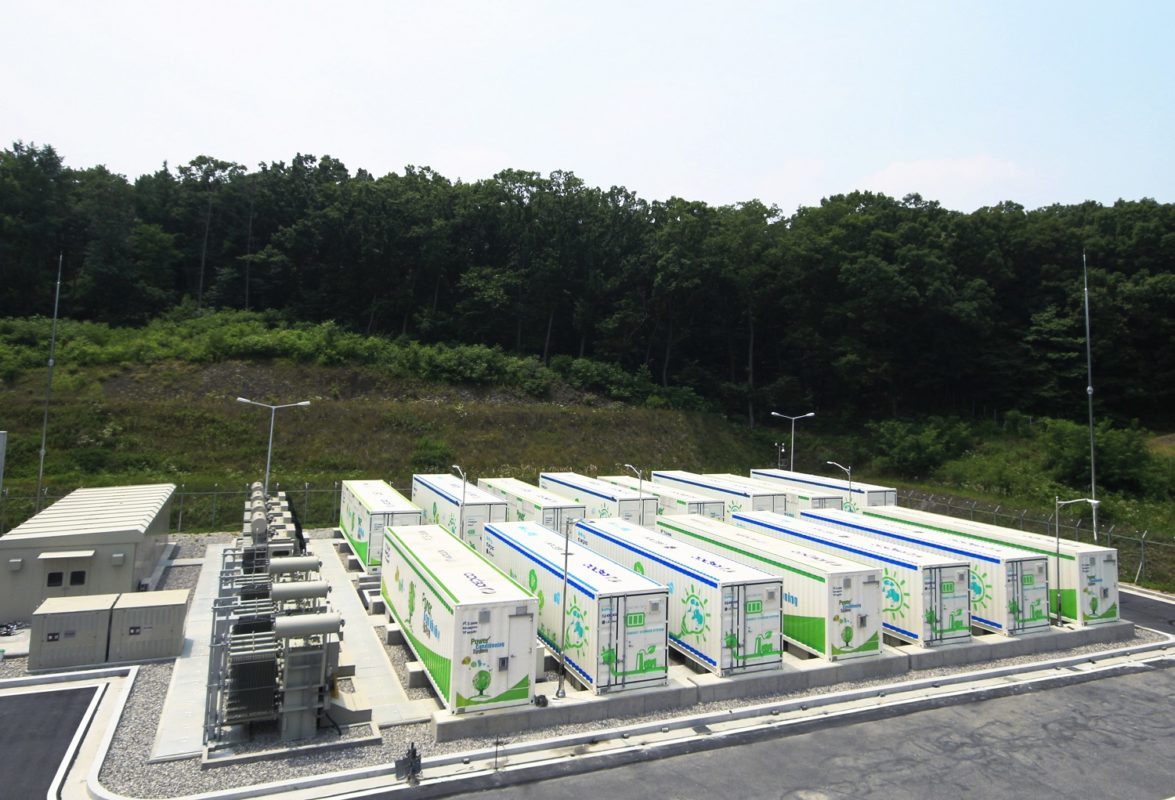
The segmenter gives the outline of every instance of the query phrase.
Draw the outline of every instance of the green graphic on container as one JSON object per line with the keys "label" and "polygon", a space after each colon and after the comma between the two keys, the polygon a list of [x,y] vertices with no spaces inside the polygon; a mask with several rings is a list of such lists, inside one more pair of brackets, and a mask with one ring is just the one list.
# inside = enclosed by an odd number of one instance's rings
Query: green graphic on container
{"label": "green graphic on container", "polygon": [[980,574],[973,568],[971,568],[969,578],[969,587],[971,598],[971,610],[973,614],[977,612],[986,612],[987,608],[992,601],[992,585]]}
{"label": "green graphic on container", "polygon": [[529,696],[530,688],[530,676],[525,676],[512,687],[497,695],[491,696],[486,696],[479,694],[490,685],[489,672],[482,671],[476,674],[487,677],[482,678],[479,685],[478,679],[475,675],[474,689],[478,691],[479,695],[468,697],[457,691],[456,696],[456,706],[463,707],[501,703],[509,701],[526,701]]}
{"label": "green graphic on container", "polygon": [[740,652],[740,645],[737,635],[730,633],[726,635],[724,642],[725,647],[732,651],[732,657],[737,661],[745,661],[753,659],[761,659],[780,654],[781,650],[775,645],[779,638],[774,630],[766,630],[756,635],[753,646],[745,652]]}
{"label": "green graphic on container", "polygon": [[681,602],[683,610],[678,633],[678,638],[692,637],[703,643],[708,639],[707,634],[711,629],[710,621],[711,614],[707,607],[709,600],[701,595],[695,586],[691,585]]}
{"label": "green graphic on container", "polygon": [[909,594],[906,588],[906,581],[897,571],[891,571],[888,567],[883,570],[881,589],[882,605],[881,609],[883,614],[889,615],[892,623],[898,620],[905,620],[911,608],[909,601]]}
{"label": "green graphic on container", "polygon": [[785,612],[783,616],[783,632],[785,636],[821,654],[827,652],[827,643],[826,636],[828,625],[827,620],[823,617],[789,614]]}
{"label": "green graphic on container", "polygon": [[607,665],[614,676],[620,677],[667,671],[667,664],[658,664],[656,657],[657,645],[650,645],[646,648],[643,648],[636,653],[637,664],[633,670],[616,670],[617,658],[615,647],[607,648],[601,655],[601,660]]}
{"label": "green graphic on container", "polygon": [[586,610],[579,603],[579,598],[577,594],[571,594],[567,612],[568,623],[565,631],[564,650],[574,654],[582,660],[586,651],[590,627],[587,621]]}

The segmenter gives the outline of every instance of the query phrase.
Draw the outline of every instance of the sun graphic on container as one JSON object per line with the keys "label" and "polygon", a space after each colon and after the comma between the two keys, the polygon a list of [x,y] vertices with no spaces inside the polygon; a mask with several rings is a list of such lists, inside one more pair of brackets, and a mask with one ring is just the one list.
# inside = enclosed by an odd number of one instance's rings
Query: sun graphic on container
{"label": "sun graphic on container", "polygon": [[683,609],[679,637],[692,636],[698,637],[702,641],[706,641],[706,635],[710,628],[708,621],[710,615],[707,609],[708,599],[700,596],[695,587],[691,585],[682,601]]}
{"label": "sun graphic on container", "polygon": [[882,612],[897,618],[905,617],[910,608],[908,601],[908,595],[905,588],[905,581],[886,567],[881,584]]}
{"label": "sun graphic on container", "polygon": [[973,569],[970,572],[969,582],[971,601],[971,607],[973,611],[979,609],[985,609],[991,601],[992,585],[984,580],[982,576]]}
{"label": "sun graphic on container", "polygon": [[570,604],[567,608],[567,624],[565,632],[564,649],[568,651],[575,651],[582,654],[585,648],[589,627],[587,623],[585,610],[579,606],[577,595],[571,595]]}

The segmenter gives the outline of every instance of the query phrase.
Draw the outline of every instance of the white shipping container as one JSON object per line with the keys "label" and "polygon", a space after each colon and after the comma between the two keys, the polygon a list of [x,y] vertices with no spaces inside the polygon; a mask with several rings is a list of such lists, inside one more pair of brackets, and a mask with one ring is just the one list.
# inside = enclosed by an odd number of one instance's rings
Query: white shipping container
{"label": "white shipping container", "polygon": [[171,590],[167,591],[123,593],[112,607],[107,661],[113,663],[178,657],[182,653],[184,642],[184,629],[189,590]]}
{"label": "white shipping container", "polygon": [[539,617],[538,636],[554,654],[562,651],[566,666],[577,681],[597,694],[667,684],[667,588],[577,543],[568,541],[566,555],[564,536],[532,522],[489,523],[485,527],[486,554],[493,562],[537,597]]}
{"label": "white shipping container", "polygon": [[886,632],[903,640],[929,647],[970,640],[969,583],[969,564],[958,557],[946,558],[844,530],[826,528],[813,523],[767,512],[736,513],[733,521],[736,525],[783,538],[801,545],[875,566],[882,570],[881,599],[882,625]]}
{"label": "white shipping container", "polygon": [[506,521],[507,515],[507,505],[501,498],[464,481],[453,475],[443,474],[419,475],[413,475],[412,486],[412,501],[422,509],[425,522],[438,525],[455,534],[472,549],[482,553],[482,526],[488,522]]}
{"label": "white shipping container", "polygon": [[730,521],[733,514],[742,511],[772,511],[782,514],[786,512],[787,506],[786,494],[777,490],[756,490],[697,473],[677,470],[659,470],[651,472],[654,482],[665,484],[722,500],[725,504],[724,520]]}
{"label": "white shipping container", "polygon": [[710,672],[721,675],[776,669],[781,666],[781,579],[756,568],[621,520],[600,519],[579,521],[573,529],[574,541],[666,586],[668,593],[669,645]]}
{"label": "white shipping container", "polygon": [[626,488],[571,472],[540,473],[539,483],[541,488],[559,494],[585,506],[587,518],[618,518],[652,529],[657,513],[657,498],[648,492],[641,494]]}
{"label": "white shipping container", "polygon": [[655,495],[658,499],[657,515],[668,515],[697,514],[716,519],[723,519],[725,514],[725,503],[721,500],[650,480],[640,480],[628,475],[600,476],[600,480],[629,488],[633,488]]}
{"label": "white shipping container", "polygon": [[758,490],[784,493],[786,504],[785,513],[789,516],[797,516],[804,509],[840,509],[843,504],[843,495],[815,490],[811,487],[725,473],[711,473],[706,476]]}
{"label": "white shipping container", "polygon": [[841,660],[878,655],[881,648],[881,571],[876,568],[791,543],[780,538],[737,527],[725,522],[690,515],[658,519],[658,530],[672,538],[780,577],[783,589],[781,609],[783,637],[790,644],[829,660]]}
{"label": "white shipping container", "polygon": [[584,505],[514,478],[483,478],[478,480],[478,486],[503,500],[507,505],[507,516],[505,521],[533,521],[555,531],[563,531],[565,522],[583,519],[586,511]]}
{"label": "white shipping container", "polygon": [[988,542],[966,539],[946,533],[879,520],[840,510],[810,510],[801,513],[801,519],[845,529],[950,557],[963,557],[970,563],[969,581],[971,620],[976,626],[1009,636],[1049,630],[1047,559],[1043,556]]}
{"label": "white shipping container", "polygon": [[846,479],[817,475],[772,468],[752,469],[750,473],[751,477],[785,482],[807,486],[813,489],[836,493],[844,493],[846,505],[844,510],[854,511],[868,506],[896,505],[896,488],[871,484],[854,480],[850,482]]}
{"label": "white shipping container", "polygon": [[417,525],[423,522],[421,509],[415,505],[383,480],[344,480],[341,485],[341,493],[339,526],[353,553],[366,570],[380,565],[384,528],[395,525]]}
{"label": "white shipping container", "polygon": [[385,531],[380,589],[386,605],[448,710],[459,713],[530,704],[533,699],[537,613],[537,601],[483,557],[438,525],[392,527]]}
{"label": "white shipping container", "polygon": [[870,508],[864,512],[869,517],[944,532],[974,540],[996,543],[1046,557],[1048,565],[1048,576],[1050,613],[1056,614],[1059,608],[1061,617],[1081,625],[1092,625],[1113,622],[1119,619],[1118,576],[1118,554],[1115,548],[1061,539],[1058,550],[1056,538],[988,524],[894,506]]}

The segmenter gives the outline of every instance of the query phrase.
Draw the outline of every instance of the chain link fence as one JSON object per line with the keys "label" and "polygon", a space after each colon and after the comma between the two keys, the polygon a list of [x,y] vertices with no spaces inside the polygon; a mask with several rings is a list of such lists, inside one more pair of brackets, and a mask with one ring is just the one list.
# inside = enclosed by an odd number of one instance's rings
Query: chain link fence
{"label": "chain link fence", "polygon": [[[1160,539],[1150,531],[1118,531],[1116,525],[1101,526],[1095,542],[1091,515],[1071,516],[1062,512],[1059,522],[1059,535],[1066,539],[1118,548],[1120,580],[1127,582],[1154,581],[1167,584],[1175,583],[1175,543],[1169,534]],[[897,493],[898,504],[905,507],[1012,528],[1053,537],[1058,534],[1058,521],[1054,514],[1044,515],[1026,510],[915,490],[899,489]]]}

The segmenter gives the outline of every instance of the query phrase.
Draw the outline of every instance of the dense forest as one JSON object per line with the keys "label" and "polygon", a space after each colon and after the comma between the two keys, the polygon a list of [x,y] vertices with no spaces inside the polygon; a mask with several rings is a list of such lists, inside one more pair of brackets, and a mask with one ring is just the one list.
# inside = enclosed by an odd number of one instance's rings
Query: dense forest
{"label": "dense forest", "polygon": [[266,310],[294,323],[333,321],[344,329],[428,343],[479,343],[553,362],[582,357],[613,363],[658,385],[684,387],[754,424],[772,410],[869,419],[923,415],[988,416],[1009,411],[1082,419],[1085,402],[1082,254],[1088,259],[1098,414],[1160,426],[1175,420],[1175,206],[1145,200],[1026,209],[1011,202],[962,214],[914,194],[900,199],[865,192],[837,195],[790,215],[754,200],[721,208],[682,198],[648,201],[623,187],[590,187],[570,172],[538,173],[508,170],[476,183],[454,182],[426,167],[376,177],[325,155],[247,167],[204,156],[130,181],[101,167],[69,168],[51,146],[17,143],[0,152],[0,318],[51,314],[58,255],[63,254],[62,317],[134,326],[176,310]]}

